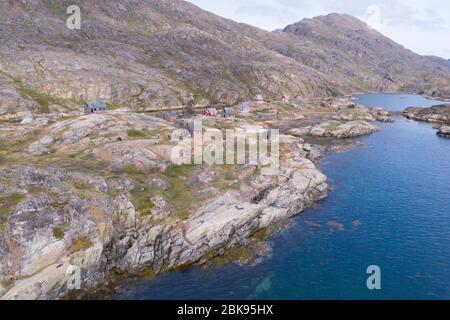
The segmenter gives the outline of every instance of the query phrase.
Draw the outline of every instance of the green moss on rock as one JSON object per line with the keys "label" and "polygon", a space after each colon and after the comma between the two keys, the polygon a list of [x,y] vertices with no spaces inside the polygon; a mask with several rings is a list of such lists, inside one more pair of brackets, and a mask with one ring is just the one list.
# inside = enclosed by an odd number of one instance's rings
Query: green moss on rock
{"label": "green moss on rock", "polygon": [[37,91],[19,80],[14,80],[13,85],[22,96],[29,98],[35,101],[39,106],[38,113],[50,113],[49,106],[53,104],[64,105],[61,100],[55,98],[47,94],[42,93]]}
{"label": "green moss on rock", "polygon": [[70,252],[74,253],[75,252],[83,251],[89,248],[93,245],[90,239],[86,236],[78,239],[74,241],[70,247]]}
{"label": "green moss on rock", "polygon": [[135,208],[144,216],[148,216],[152,214],[152,210],[155,206],[155,205],[150,199],[151,190],[146,186],[141,185],[139,184],[132,190],[131,191],[132,198],[132,202]]}
{"label": "green moss on rock", "polygon": [[0,195],[0,225],[4,224],[8,216],[12,211],[24,198],[25,197],[21,194],[15,193],[12,194]]}

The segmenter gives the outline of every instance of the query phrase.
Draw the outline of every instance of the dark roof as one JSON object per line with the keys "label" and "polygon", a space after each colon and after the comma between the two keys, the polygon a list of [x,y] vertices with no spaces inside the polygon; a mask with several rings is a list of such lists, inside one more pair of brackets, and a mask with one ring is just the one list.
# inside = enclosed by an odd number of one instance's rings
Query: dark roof
{"label": "dark roof", "polygon": [[98,109],[105,108],[106,110],[106,104],[100,101],[91,101],[86,103],[86,107],[92,109]]}
{"label": "dark roof", "polygon": [[228,107],[224,107],[226,108],[223,108],[223,112],[227,114],[234,114],[234,109]]}

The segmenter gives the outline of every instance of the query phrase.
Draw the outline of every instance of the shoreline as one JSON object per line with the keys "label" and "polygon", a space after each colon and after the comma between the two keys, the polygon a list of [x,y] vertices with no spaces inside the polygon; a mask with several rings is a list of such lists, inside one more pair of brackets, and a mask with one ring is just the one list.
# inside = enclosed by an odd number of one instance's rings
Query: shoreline
{"label": "shoreline", "polygon": [[[283,243],[294,234],[302,232],[304,227],[300,229],[295,228],[286,234],[279,236],[275,235],[275,239],[269,239],[273,244],[273,253],[266,264],[264,261],[262,266],[258,266],[252,271],[253,266],[243,268],[242,283],[249,284],[250,288],[242,289],[237,288],[235,293],[233,285],[237,279],[240,279],[240,276],[236,277],[231,274],[242,269],[231,266],[224,269],[217,270],[213,268],[211,272],[209,268],[204,271],[201,266],[194,266],[193,268],[198,270],[186,270],[187,274],[183,271],[173,275],[168,275],[167,279],[163,279],[153,282],[153,279],[134,279],[127,283],[119,289],[113,299],[160,299],[164,299],[171,296],[171,284],[176,285],[177,281],[180,281],[180,288],[173,290],[175,299],[185,294],[193,293],[193,298],[202,299],[206,294],[196,294],[195,288],[202,288],[205,281],[204,288],[205,292],[211,293],[211,297],[220,297],[220,299],[236,298],[237,299],[244,299],[258,289],[257,284],[263,282],[267,279],[271,279],[272,291],[259,294],[255,293],[255,298],[266,299],[269,297],[278,296],[277,290],[289,277],[282,276],[283,269],[281,269],[287,261],[291,261],[303,260],[303,256],[297,253],[307,253],[320,247],[315,244],[316,240],[308,240],[308,246],[302,250],[291,252],[292,246],[297,245],[299,239],[303,239],[300,243],[306,242],[305,237],[299,237],[292,240],[290,246]],[[331,200],[325,200],[323,204],[324,208],[314,211],[316,209],[309,209],[314,212],[306,211],[305,214],[309,214],[304,218],[301,216],[293,217],[294,221],[300,221],[299,225],[314,225],[315,230],[313,236],[307,236],[308,239],[315,236],[321,238],[315,234],[320,228],[328,230],[327,221],[331,221],[336,224],[331,227],[336,228],[332,233],[342,233],[344,228],[337,230],[340,224],[345,225],[345,231],[349,233],[341,237],[346,238],[351,235],[350,233],[355,231],[352,227],[352,221],[357,221],[359,226],[367,231],[370,227],[368,223],[373,220],[366,220],[367,216],[373,213],[369,211],[365,215],[361,215],[360,209],[361,205],[356,205],[357,208],[354,212],[350,210],[349,212],[342,210],[340,214],[334,215],[334,205],[325,203],[329,201],[334,204],[336,200],[342,198],[336,195],[332,196],[331,192],[335,192],[342,193],[345,189],[345,185],[349,185],[347,179],[343,184],[339,183],[340,179],[335,181],[336,177],[332,170],[335,168],[341,168],[350,160],[354,158],[356,162],[361,157],[355,158],[351,156],[336,157],[333,152],[324,154],[324,157],[316,167],[326,174],[331,180],[336,182],[336,191],[333,184],[329,195]],[[368,143],[369,149],[373,149],[373,145],[383,145],[380,141],[388,142],[387,137],[394,133],[397,127],[395,125],[392,127],[388,125],[382,127],[389,131],[390,135],[384,134],[383,141],[376,137],[371,137]],[[397,120],[401,129],[406,126],[410,128],[416,128],[413,123],[408,124],[407,119],[401,118]],[[221,289],[216,289],[215,285],[209,285],[205,282],[209,280],[216,284],[223,280],[223,294]],[[428,137],[428,132],[431,128],[429,125],[421,126],[421,133]],[[341,160],[339,165],[329,165],[334,161],[328,161],[329,156],[334,157]],[[317,263],[318,254],[315,254],[313,258],[304,257],[305,260]],[[336,257],[346,253],[339,249],[337,252],[333,251],[332,255]],[[280,298],[284,300],[287,295],[290,299],[295,294],[280,294]],[[366,158],[369,151],[361,151],[355,151],[356,154],[363,153],[363,158]],[[297,264],[293,264],[287,271],[295,271]],[[322,168],[322,161],[327,162],[327,168]],[[317,218],[317,213],[322,213],[326,215],[324,219],[320,214]],[[350,218],[345,218],[344,211],[350,215]],[[319,240],[319,243],[326,244],[326,240]],[[364,257],[364,250],[357,254]],[[336,296],[339,296],[339,291],[333,291]],[[305,298],[305,294],[299,294],[297,295]],[[377,259],[370,259],[371,264]],[[363,269],[352,270],[354,273]],[[344,198],[349,198],[350,196],[344,194]],[[304,279],[307,277],[299,277],[295,279]],[[287,230],[290,227],[283,227],[283,230]],[[293,285],[291,290],[296,289],[295,285]],[[229,289],[234,291],[228,294]],[[289,252],[289,254],[283,254],[282,252]],[[359,166],[359,172],[363,166]],[[337,173],[337,177],[343,176]],[[330,239],[336,239],[332,235]],[[193,280],[189,280],[192,274]],[[308,266],[304,264],[303,269]],[[296,226],[295,222],[291,225]],[[311,273],[316,275],[315,271]],[[161,291],[164,293],[155,293]],[[375,213],[377,210],[374,206]],[[410,129],[412,133],[414,129]],[[367,208],[363,204],[362,207]],[[386,267],[386,262],[383,266]],[[313,250],[309,244],[312,245]],[[392,147],[387,149],[393,149]],[[366,144],[362,141],[365,146]],[[370,154],[368,157],[371,158]]]}
{"label": "shoreline", "polygon": [[[290,220],[303,214],[314,207],[321,202],[326,200],[329,192],[333,192],[332,187],[326,182],[326,190],[320,198],[314,200],[306,207],[301,211],[280,219],[263,228],[258,228],[243,241],[237,242],[234,246],[224,250],[215,250],[206,253],[201,260],[190,263],[181,265],[156,273],[149,267],[145,267],[132,270],[122,271],[111,274],[108,282],[92,288],[86,292],[76,293],[68,293],[63,299],[71,298],[85,300],[102,298],[111,299],[113,295],[117,293],[118,289],[136,281],[152,281],[164,274],[192,268],[208,268],[230,264],[252,267],[254,262],[260,258],[264,259],[264,257],[270,249],[267,242],[279,232],[282,232],[287,226]],[[342,152],[347,152],[354,148],[361,146],[356,137],[339,146],[336,140],[333,144],[334,148],[326,148],[321,153],[321,158],[314,162],[315,170],[321,173],[320,164],[323,161],[331,154]]]}
{"label": "shoreline", "polygon": [[[327,195],[328,189],[326,178],[315,167],[312,161],[308,160],[302,145],[298,145],[299,138],[283,136],[290,148],[283,153],[282,172],[275,184],[271,177],[251,176],[249,182],[241,185],[241,192],[230,190],[210,201],[191,214],[189,218],[174,222],[156,224],[147,222],[145,217],[138,213],[126,197],[121,196],[111,202],[112,208],[104,213],[110,215],[100,220],[104,230],[109,230],[103,237],[108,236],[110,240],[90,237],[89,243],[76,242],[80,249],[73,252],[59,251],[68,257],[61,261],[58,257],[48,257],[54,250],[42,252],[32,267],[39,268],[37,273],[14,281],[12,287],[2,294],[2,299],[23,299],[63,298],[66,294],[66,268],[77,261],[83,266],[82,289],[88,290],[104,283],[111,273],[118,269],[122,273],[151,266],[151,272],[157,274],[176,268],[199,262],[212,252],[219,253],[234,246],[255,233],[299,213]],[[10,169],[7,174],[28,176],[27,170],[33,170],[36,176],[46,175],[53,179],[53,170],[33,169],[23,169],[19,166],[15,169]],[[49,248],[59,245],[63,242],[51,240]],[[40,285],[44,278],[48,286]],[[34,253],[30,251],[31,258],[35,260]]]}
{"label": "shoreline", "polygon": [[[44,254],[37,261],[38,273],[15,281],[12,287],[2,295],[2,299],[24,299],[63,298],[68,295],[65,282],[67,277],[65,269],[73,263],[80,263],[83,267],[82,287],[84,292],[103,286],[113,274],[142,273],[146,275],[156,275],[192,264],[201,264],[212,258],[224,256],[227,251],[238,246],[246,246],[255,232],[269,228],[299,214],[327,196],[329,189],[326,178],[312,162],[320,157],[315,149],[317,145],[312,146],[301,138],[290,135],[281,135],[280,139],[285,146],[282,153],[281,167],[282,173],[275,179],[259,175],[250,175],[248,181],[241,183],[240,190],[229,190],[208,201],[186,218],[173,222],[153,223],[136,210],[127,197],[118,197],[107,205],[112,207],[104,212],[106,216],[100,219],[104,232],[98,238],[91,236],[89,245],[84,247],[83,242],[76,242],[80,249],[72,253],[64,250],[59,252],[69,256],[63,260],[53,260]],[[328,139],[330,148],[350,147],[349,140]],[[311,126],[326,137],[335,130],[334,124],[330,127]],[[339,123],[347,124],[338,130],[362,130],[346,125],[353,123],[359,125],[359,121],[352,121],[346,118]],[[319,111],[320,117],[325,121],[335,113]],[[34,175],[48,175],[52,178],[53,172],[40,169]],[[347,105],[348,97],[336,99],[343,107]],[[61,241],[53,242],[49,246],[61,245]],[[49,286],[39,286],[44,279]],[[376,121],[370,113],[364,116]],[[368,134],[364,131],[357,131],[359,135]],[[31,252],[31,258],[36,259]],[[105,199],[106,203],[112,200]]]}
{"label": "shoreline", "polygon": [[402,94],[409,95],[422,96],[429,100],[438,100],[445,101],[450,103],[450,97],[448,96],[432,96],[425,93],[415,92],[392,91],[386,92],[372,92],[368,91],[370,92],[357,92],[346,95],[344,96],[350,96],[354,99],[357,99],[358,94],[359,95],[372,94],[376,94],[397,95],[404,95]]}

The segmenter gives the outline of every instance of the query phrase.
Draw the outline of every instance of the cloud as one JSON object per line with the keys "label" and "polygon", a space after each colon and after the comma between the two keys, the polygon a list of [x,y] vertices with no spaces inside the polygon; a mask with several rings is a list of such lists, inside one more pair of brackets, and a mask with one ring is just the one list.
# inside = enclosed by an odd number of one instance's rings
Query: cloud
{"label": "cloud", "polygon": [[368,16],[366,20],[367,24],[372,27],[376,29],[380,29],[382,24],[381,12],[381,8],[378,6],[373,4],[368,6],[366,12]]}

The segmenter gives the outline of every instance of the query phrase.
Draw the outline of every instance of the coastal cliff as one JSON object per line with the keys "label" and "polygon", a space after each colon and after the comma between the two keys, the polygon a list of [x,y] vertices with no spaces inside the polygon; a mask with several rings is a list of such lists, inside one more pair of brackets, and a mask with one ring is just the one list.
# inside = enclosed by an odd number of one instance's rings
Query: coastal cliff
{"label": "coastal cliff", "polygon": [[[345,138],[361,136],[374,131],[376,127],[364,121],[334,121],[341,113],[352,119],[362,116],[359,108],[346,108],[350,101],[347,97],[329,102],[330,106],[325,108],[313,102],[306,107],[275,103],[254,104],[250,111],[232,118],[210,117],[195,114],[179,122],[202,120],[205,128],[236,129],[283,128],[279,138],[279,172],[275,175],[264,175],[265,165],[175,165],[171,158],[172,150],[180,143],[170,135],[180,127],[154,115],[118,110],[97,114],[62,117],[56,114],[24,120],[20,124],[7,122],[0,125],[3,148],[0,170],[1,209],[0,220],[0,298],[5,299],[47,299],[60,298],[71,292],[70,281],[78,269],[81,293],[105,284],[115,274],[144,272],[152,275],[222,256],[235,247],[249,245],[260,231],[268,232],[287,219],[303,211],[325,197],[329,189],[326,178],[314,165],[325,147],[305,140],[313,130],[305,130],[312,119],[323,119],[324,125],[332,121],[335,134],[322,136],[332,139],[340,138],[343,142],[338,144],[330,140],[329,148],[353,144]],[[380,110],[368,110],[377,115]]]}
{"label": "coastal cliff", "polygon": [[[155,275],[184,266],[203,263],[238,246],[247,246],[262,231],[270,231],[278,224],[312,206],[327,195],[329,188],[326,178],[315,166],[323,151],[352,146],[355,138],[377,131],[374,121],[392,122],[389,112],[356,106],[347,93],[372,91],[404,91],[425,92],[431,96],[449,96],[450,63],[445,60],[417,55],[392,42],[357,19],[346,15],[333,14],[302,21],[277,32],[269,32],[222,18],[180,0],[78,1],[83,10],[82,27],[78,32],[65,27],[67,5],[72,1],[3,1],[0,5],[0,176],[0,299],[62,299],[74,289],[71,281],[79,271],[81,293],[103,285],[115,274],[146,272]],[[280,129],[280,172],[274,176],[264,175],[264,165],[174,165],[170,156],[178,142],[171,136],[174,131],[189,128],[192,121],[199,119],[209,128],[224,132],[228,129]],[[83,114],[83,106],[92,98],[105,102],[106,113]],[[232,115],[213,116],[193,110],[210,106],[227,107]],[[191,138],[186,130],[180,140]]]}
{"label": "coastal cliff", "polygon": [[[81,289],[87,290],[105,282],[112,270],[135,271],[145,267],[150,268],[154,274],[202,261],[206,257],[245,243],[256,231],[269,227],[300,212],[326,196],[328,189],[326,179],[305,156],[302,145],[298,143],[296,138],[287,138],[290,151],[285,156],[280,174],[276,177],[267,177],[253,173],[253,168],[246,168],[245,181],[240,182],[239,188],[218,194],[213,191],[205,190],[211,197],[186,217],[176,217],[164,206],[170,206],[163,198],[152,197],[151,215],[132,198],[137,184],[133,179],[109,179],[61,169],[43,169],[30,166],[21,166],[0,170],[2,198],[7,198],[10,212],[4,222],[0,236],[0,266],[1,282],[0,293],[2,299],[55,299],[68,293],[67,283],[71,275],[68,271],[73,264],[81,269]],[[147,185],[138,188],[159,188],[165,181],[158,181],[148,178]],[[114,196],[118,189],[122,191],[120,195]]]}

